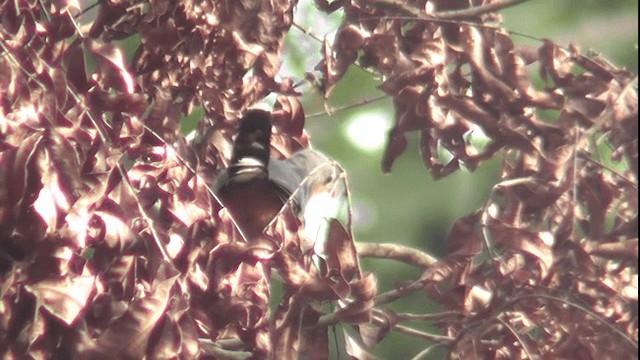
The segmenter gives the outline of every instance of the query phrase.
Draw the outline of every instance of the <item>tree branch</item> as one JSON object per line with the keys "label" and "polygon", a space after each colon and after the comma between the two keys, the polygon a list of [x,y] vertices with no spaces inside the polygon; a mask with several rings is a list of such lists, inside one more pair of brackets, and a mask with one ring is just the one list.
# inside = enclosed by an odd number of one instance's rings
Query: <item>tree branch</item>
{"label": "tree branch", "polygon": [[379,305],[386,304],[392,302],[413,292],[424,289],[424,285],[421,280],[417,280],[407,285],[402,286],[390,291],[385,292],[378,295],[374,298],[374,304]]}
{"label": "tree branch", "polygon": [[448,319],[450,320],[455,317],[464,318],[465,314],[459,311],[444,311],[442,312],[426,314],[401,313],[397,313],[396,316],[401,320],[424,321],[430,321],[444,319]]}
{"label": "tree branch", "polygon": [[356,248],[361,258],[362,257],[379,258],[392,259],[422,268],[427,268],[439,261],[435,257],[425,252],[405,246],[391,243],[356,243]]}
{"label": "tree branch", "polygon": [[413,7],[407,5],[405,1],[397,0],[373,0],[373,2],[383,5],[389,6],[405,12],[420,19],[427,20],[453,20],[477,16],[484,14],[498,11],[505,8],[517,5],[528,0],[507,0],[474,7],[447,11],[436,12],[432,14],[427,14],[421,9]]}
{"label": "tree branch", "polygon": [[440,335],[432,334],[414,329],[406,326],[400,325],[395,325],[392,329],[403,334],[423,339],[435,342],[440,343],[446,344],[452,342],[455,338]]}
{"label": "tree branch", "polygon": [[443,19],[450,20],[463,18],[477,16],[488,13],[495,12],[502,9],[513,6],[523,3],[528,0],[504,0],[504,1],[492,3],[484,5],[473,7],[457,10],[445,11],[441,12],[437,12],[432,15],[438,19]]}

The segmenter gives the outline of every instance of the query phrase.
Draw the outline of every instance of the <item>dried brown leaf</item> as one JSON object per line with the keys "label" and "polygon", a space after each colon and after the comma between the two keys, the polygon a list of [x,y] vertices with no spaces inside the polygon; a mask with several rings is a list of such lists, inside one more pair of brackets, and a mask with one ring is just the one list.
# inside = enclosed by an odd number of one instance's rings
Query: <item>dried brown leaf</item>
{"label": "dried brown leaf", "polygon": [[62,277],[55,279],[47,279],[30,285],[26,285],[26,290],[34,295],[36,299],[37,307],[42,307],[50,314],[62,321],[67,325],[71,326],[82,312],[83,313],[91,294],[94,290],[95,276],[74,276],[72,277]]}

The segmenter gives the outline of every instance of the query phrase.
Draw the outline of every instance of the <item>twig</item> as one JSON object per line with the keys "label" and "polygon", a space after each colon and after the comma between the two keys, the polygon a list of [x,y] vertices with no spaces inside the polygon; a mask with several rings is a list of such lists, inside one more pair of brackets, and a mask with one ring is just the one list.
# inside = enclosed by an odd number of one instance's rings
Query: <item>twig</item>
{"label": "twig", "polygon": [[311,37],[315,40],[321,43],[324,41],[320,36],[316,34],[311,30],[304,27],[300,25],[296,22],[294,21],[292,24],[293,27],[299,30],[305,34],[310,36]]}
{"label": "twig", "polygon": [[217,358],[224,359],[245,360],[250,358],[254,355],[250,352],[246,351],[229,350],[223,347],[221,347],[219,342],[214,342],[208,339],[204,338],[199,338],[198,341],[199,345],[204,354],[211,355]]}
{"label": "twig", "polygon": [[378,295],[374,299],[374,305],[381,305],[393,302],[394,301],[405,296],[410,293],[424,289],[424,286],[421,280],[417,280],[407,285],[405,285]]}
{"label": "twig", "polygon": [[43,90],[47,90],[46,86],[32,74],[22,65],[22,63],[17,60],[9,50],[11,50],[5,45],[4,41],[0,41],[0,46],[8,58],[8,60],[14,64],[14,66],[17,66],[26,75],[33,81],[40,86]]}
{"label": "twig", "polygon": [[453,341],[455,339],[452,337],[440,335],[437,335],[421,331],[406,326],[400,325],[393,326],[393,330],[403,334],[423,339],[439,343],[445,345]]}
{"label": "twig", "polygon": [[528,0],[506,0],[489,4],[467,8],[447,11],[436,12],[432,14],[427,14],[420,9],[413,7],[407,5],[405,1],[395,0],[372,0],[372,2],[393,7],[420,18],[422,19],[445,20],[452,20],[482,15],[488,13],[495,12],[502,9],[520,4]]}
{"label": "twig", "polygon": [[[208,186],[206,182],[195,170],[178,152],[172,145],[168,143],[157,133],[147,125],[143,124],[144,129],[147,131],[172,150],[172,151],[175,156],[205,187],[207,191],[221,207],[226,207],[219,196]],[[248,237],[243,231],[231,213],[229,213],[229,217],[231,220],[233,225],[245,242],[248,242]],[[210,216],[214,216],[211,213]]]}
{"label": "twig", "polygon": [[434,344],[432,345],[431,345],[426,348],[419,353],[414,356],[411,360],[417,360],[421,359],[426,356],[434,349],[440,346],[442,346],[445,344]]}
{"label": "twig", "polygon": [[155,227],[152,217],[148,214],[147,210],[143,207],[139,198],[133,186],[130,182],[124,167],[120,161],[118,161],[116,166],[121,174],[122,180],[127,186],[136,200],[136,202],[139,211],[145,220],[155,242],[165,261],[175,267],[175,265],[165,246],[162,242],[158,231]]}
{"label": "twig", "polygon": [[498,316],[496,319],[511,332],[521,345],[523,350],[529,359],[533,360],[538,358],[537,356],[535,357],[532,356],[527,344],[526,343],[521,337],[515,329],[507,322],[500,317],[502,316]]}
{"label": "twig", "polygon": [[66,15],[67,15],[70,21],[73,25],[77,33],[80,38],[84,39],[85,37],[77,22],[76,23],[76,19],[67,9],[66,11]]}
{"label": "twig", "polygon": [[439,12],[435,12],[433,16],[439,19],[446,19],[450,20],[468,17],[478,16],[484,14],[488,13],[495,12],[502,9],[513,6],[523,3],[528,0],[503,0],[505,1],[491,3],[484,5],[463,9]]}
{"label": "twig", "polygon": [[[394,301],[405,296],[410,293],[423,289],[422,281],[418,280],[409,284],[381,294],[374,297],[373,301],[375,305],[383,305]],[[324,327],[336,324],[341,321],[341,313],[347,309],[354,306],[359,306],[359,303],[355,302],[351,302],[340,309],[320,317],[317,322],[312,328],[320,327]]]}
{"label": "twig", "polygon": [[[295,22],[293,22],[293,27],[308,35],[313,39],[322,44],[324,44],[325,40],[320,36],[316,34],[311,30],[304,27]],[[354,65],[373,76],[378,75],[376,72],[370,69],[361,66],[359,63],[355,62]]]}
{"label": "twig", "polygon": [[[399,332],[412,336],[441,343],[451,342],[455,338],[446,336],[432,334],[421,331],[405,326],[397,324],[393,324],[392,329]],[[326,327],[337,324],[342,320],[341,316],[349,307],[358,305],[359,303],[354,301],[339,309],[331,313],[321,316],[315,324],[309,327],[310,329]],[[373,309],[374,316],[372,317],[371,324],[379,326],[383,326],[388,325],[381,319],[380,315],[382,311],[378,309]]]}
{"label": "twig", "polygon": [[464,317],[465,315],[464,313],[457,311],[445,311],[443,312],[424,314],[401,313],[397,313],[396,316],[401,320],[409,320],[428,321],[439,320],[445,318],[460,317]]}
{"label": "twig", "polygon": [[356,249],[361,257],[392,259],[422,268],[428,268],[437,262],[437,260],[434,256],[422,251],[402,245],[390,243],[356,243]]}
{"label": "twig", "polygon": [[578,309],[604,325],[631,344],[634,348],[638,349],[638,343],[617,327],[609,323],[606,319],[583,306],[559,297],[545,294],[530,294],[528,295],[524,295],[517,297],[503,305],[503,309],[510,307],[523,300],[530,299],[544,299],[559,302],[565,305]]}
{"label": "twig", "polygon": [[402,11],[416,17],[423,18],[427,16],[421,9],[408,5],[406,1],[398,0],[373,0],[370,2],[376,3],[383,6],[387,6],[393,8],[397,10]]}
{"label": "twig", "polygon": [[574,134],[573,150],[572,159],[572,174],[571,201],[572,201],[570,210],[573,224],[578,224],[578,218],[577,220],[576,210],[578,207],[579,202],[578,201],[578,154],[579,152],[578,147],[578,143],[580,140],[580,136],[581,130],[577,127],[573,127]]}
{"label": "twig", "polygon": [[594,164],[608,171],[617,177],[618,177],[635,189],[637,189],[637,183],[634,181],[628,178],[614,169],[590,157],[583,153],[579,152],[577,157],[578,157],[586,161]]}
{"label": "twig", "polygon": [[84,15],[89,11],[97,6],[101,5],[100,4],[100,1],[96,1],[96,2],[88,6],[80,11],[80,13],[75,16],[76,19]]}
{"label": "twig", "polygon": [[[48,7],[44,4],[43,0],[38,0],[39,6],[40,4],[40,9],[42,9],[42,13],[44,14],[47,21],[50,21],[50,17],[51,18],[49,13],[47,10]],[[18,8],[18,6],[15,7]]]}
{"label": "twig", "polygon": [[386,94],[372,99],[364,99],[359,102],[339,107],[334,107],[331,112],[323,111],[318,112],[310,114],[305,117],[307,119],[320,116],[327,115],[332,116],[334,112],[339,111],[346,110],[362,106],[382,100],[390,97]]}

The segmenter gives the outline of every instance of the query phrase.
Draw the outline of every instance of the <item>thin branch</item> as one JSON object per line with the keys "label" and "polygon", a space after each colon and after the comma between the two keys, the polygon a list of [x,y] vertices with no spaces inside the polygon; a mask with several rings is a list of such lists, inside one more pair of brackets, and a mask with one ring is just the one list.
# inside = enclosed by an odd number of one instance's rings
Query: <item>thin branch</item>
{"label": "thin branch", "polygon": [[[47,90],[46,86],[39,80],[30,72],[15,58],[9,48],[5,45],[4,41],[0,41],[0,46],[4,52],[3,57],[5,53],[7,57],[10,62],[11,62],[23,72],[28,77],[44,90]],[[1,27],[0,30],[4,30]]]}
{"label": "thin branch", "polygon": [[229,350],[225,348],[220,346],[220,341],[214,342],[209,339],[203,338],[199,338],[198,342],[203,353],[205,354],[214,356],[215,358],[235,360],[245,360],[251,358],[254,354],[248,351],[243,351]]}
{"label": "thin branch", "polygon": [[[406,1],[400,0],[371,0],[372,3],[376,3],[380,5],[390,7],[396,10],[404,12],[409,14],[418,18],[424,18],[428,15],[422,10],[407,4]],[[433,16],[428,16],[431,17]]]}
{"label": "thin branch", "polygon": [[407,5],[406,1],[398,0],[370,0],[372,2],[392,7],[405,12],[422,19],[443,20],[452,20],[477,16],[498,11],[505,8],[517,5],[528,0],[507,0],[474,7],[447,11],[436,12],[432,14],[426,14],[423,10]]}
{"label": "thin branch", "polygon": [[586,247],[587,252],[591,255],[597,256],[613,260],[617,260],[638,261],[638,238],[637,238],[607,243],[597,243]]}
{"label": "thin branch", "polygon": [[[422,14],[419,16],[380,16],[360,18],[360,22],[377,20],[378,21],[382,19],[389,20],[421,21],[434,23],[435,24],[448,24],[473,27],[480,29],[491,30],[497,32],[503,31],[511,35],[517,36],[543,43],[544,39],[516,31],[508,30],[498,26],[479,23],[470,21],[456,20],[443,19],[431,17],[427,17]],[[569,50],[565,47],[560,47],[566,50]]]}
{"label": "thin branch", "polygon": [[[39,6],[40,4],[40,9],[42,9],[42,13],[44,14],[47,21],[50,21],[51,16],[50,15],[48,10],[47,12],[48,6],[45,5],[43,0],[38,0]],[[16,8],[19,8],[17,5]]]}
{"label": "thin branch", "polygon": [[500,317],[502,316],[498,316],[496,319],[511,332],[521,345],[523,350],[529,359],[533,360],[538,358],[537,356],[535,357],[532,356],[527,344],[526,343],[514,328],[507,322]]}
{"label": "thin branch", "polygon": [[307,115],[305,118],[307,119],[320,116],[327,115],[331,116],[337,111],[341,111],[350,109],[366,105],[389,98],[389,95],[385,95],[387,94],[371,99],[364,99],[359,102],[351,104],[338,107],[333,107],[330,112],[322,111]]}
{"label": "thin branch", "polygon": [[[293,27],[299,30],[305,34],[310,36],[311,38],[315,40],[321,44],[324,44],[325,40],[324,38],[319,35],[315,34],[313,31],[302,26],[295,22],[293,22]],[[357,62],[353,64],[369,74],[374,76],[378,75],[376,72],[370,69],[366,68],[362,66]]]}
{"label": "thin branch", "polygon": [[488,13],[494,12],[526,2],[528,0],[506,0],[499,2],[495,2],[484,5],[463,9],[439,12],[436,12],[433,16],[439,19],[446,19],[450,20],[463,18],[468,17],[472,17],[482,15]]}
{"label": "thin branch", "polygon": [[[226,338],[222,339],[219,339],[212,343],[218,347],[226,350],[237,351],[246,350],[251,347],[239,338]],[[206,340],[199,338],[199,341]],[[206,339],[207,340],[211,342],[211,340]]]}
{"label": "thin branch", "polygon": [[578,157],[586,161],[594,164],[608,171],[617,177],[621,179],[635,189],[637,189],[637,183],[631,179],[628,178],[614,169],[604,164],[597,160],[596,160],[581,152],[578,152]]}
{"label": "thin branch", "polygon": [[425,314],[401,313],[397,313],[396,315],[400,320],[419,321],[431,321],[443,319],[450,319],[454,317],[459,317],[461,318],[465,316],[465,314],[459,311],[446,311],[442,312]]}
{"label": "thin branch", "polygon": [[81,10],[80,13],[75,16],[76,19],[84,15],[92,9],[100,5],[100,1],[96,1],[96,2]]}
{"label": "thin branch", "polygon": [[422,268],[427,268],[439,261],[434,256],[422,251],[402,245],[390,243],[356,243],[356,249],[361,257],[392,259]]}
{"label": "thin branch", "polygon": [[[374,297],[373,302],[376,305],[383,305],[392,302],[409,294],[424,288],[422,282],[418,280],[405,286],[402,286],[390,291],[381,294]],[[361,306],[360,302],[352,301],[341,308],[320,317],[316,323],[312,328],[325,327],[339,323],[342,319],[342,313],[347,312],[352,307]]]}
{"label": "thin branch", "polygon": [[[383,305],[394,301],[416,291],[424,289],[423,281],[417,280],[407,285],[399,287],[395,289],[378,295],[374,297],[373,301],[375,305]],[[336,324],[341,321],[341,313],[354,306],[360,306],[360,304],[356,302],[351,302],[345,306],[331,313],[321,316],[314,327],[324,327]]]}
{"label": "thin branch", "polygon": [[517,297],[503,305],[503,309],[514,305],[523,300],[530,299],[542,299],[559,302],[565,305],[578,309],[604,325],[608,328],[631,344],[634,348],[638,349],[638,343],[617,327],[609,323],[606,319],[583,306],[562,298],[545,294],[530,294]]}
{"label": "thin branch", "polygon": [[423,290],[425,286],[421,280],[417,280],[409,284],[395,288],[396,289],[385,292],[378,295],[374,298],[374,305],[381,305],[393,302],[394,301],[416,291]]}
{"label": "thin branch", "polygon": [[76,21],[76,19],[67,9],[66,14],[73,25],[76,31],[80,38],[84,39],[85,37],[80,27]]}
{"label": "thin branch", "polygon": [[580,139],[580,130],[578,127],[574,127],[573,131],[574,131],[573,153],[572,156],[572,180],[571,195],[572,199],[571,208],[572,224],[578,224],[578,218],[577,220],[576,210],[579,204],[578,199],[578,154],[579,152],[578,147],[578,143]]}
{"label": "thin branch", "polygon": [[[340,178],[343,180],[347,203],[348,219],[347,229],[348,229],[351,236],[352,243],[353,241],[356,246],[353,236],[352,232],[353,220],[353,213],[352,200],[349,182],[346,171],[339,163],[335,162],[341,170]],[[360,266],[358,263],[358,269]]]}
{"label": "thin branch", "polygon": [[[419,338],[441,343],[445,343],[453,341],[454,337],[451,337],[433,334],[421,331],[405,326],[397,324],[393,324],[392,329],[401,333]],[[359,305],[359,303],[354,301],[339,309],[329,314],[321,316],[315,324],[309,327],[311,329],[326,327],[337,324],[342,321],[342,314],[351,306]],[[388,323],[381,319],[380,315],[382,311],[378,309],[373,309],[374,316],[372,317],[371,324],[378,326],[388,326]]]}
{"label": "thin branch", "polygon": [[145,220],[154,240],[157,246],[165,261],[175,267],[175,265],[164,244],[162,243],[160,234],[155,226],[152,218],[147,211],[142,205],[140,200],[133,186],[130,182],[127,173],[122,165],[121,161],[118,161],[116,166],[121,174],[122,180],[126,185],[136,200],[136,202],[139,211]]}
{"label": "thin branch", "polygon": [[441,335],[437,335],[417,330],[406,326],[400,325],[393,326],[393,330],[403,334],[423,339],[439,343],[445,345],[453,341],[455,338]]}
{"label": "thin branch", "polygon": [[305,34],[308,35],[317,41],[321,43],[324,41],[322,37],[316,34],[311,30],[304,27],[300,25],[296,22],[294,21],[292,24],[293,27],[299,30]]}
{"label": "thin branch", "polygon": [[426,356],[434,349],[438,347],[443,346],[443,344],[434,344],[427,347],[427,348],[423,350],[419,353],[414,356],[411,360],[418,360],[424,358],[426,359]]}
{"label": "thin branch", "polygon": [[[149,127],[143,123],[143,128],[155,137],[169,148],[170,148],[177,159],[204,185],[207,191],[221,207],[226,207],[219,196],[208,186],[206,182],[184,158],[178,152],[173,146],[165,141],[159,134]],[[239,225],[236,220],[230,212],[229,217],[231,220],[233,225],[240,235],[245,242],[248,242],[248,238]],[[210,216],[214,216],[211,213]]]}

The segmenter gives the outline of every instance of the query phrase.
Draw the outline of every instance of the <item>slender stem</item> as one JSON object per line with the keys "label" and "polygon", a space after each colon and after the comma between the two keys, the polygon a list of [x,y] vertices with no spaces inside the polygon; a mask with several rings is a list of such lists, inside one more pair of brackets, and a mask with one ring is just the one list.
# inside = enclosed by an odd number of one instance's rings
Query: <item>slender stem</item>
{"label": "slender stem", "polygon": [[497,320],[511,332],[521,345],[523,350],[529,359],[533,360],[538,358],[538,356],[534,357],[532,356],[527,344],[517,331],[506,321],[501,318],[501,316],[497,316]]}
{"label": "slender stem", "polygon": [[445,344],[450,342],[454,340],[454,338],[446,336],[438,335],[433,334],[417,330],[406,326],[400,325],[393,326],[393,330],[403,334],[423,339],[439,343],[443,343]]}
{"label": "slender stem", "polygon": [[443,319],[450,319],[456,317],[462,318],[466,315],[459,311],[442,311],[444,312],[425,314],[401,313],[397,313],[396,315],[400,320],[404,320],[431,321]]}
{"label": "slender stem", "polygon": [[330,116],[337,111],[347,110],[350,109],[362,106],[379,101],[389,98],[389,95],[385,95],[387,94],[371,99],[364,99],[359,102],[339,107],[335,107],[331,109],[331,112],[323,111],[318,112],[310,114],[305,117],[307,119],[321,116],[326,115]]}
{"label": "slender stem", "polygon": [[434,349],[440,346],[443,346],[443,344],[434,344],[429,346],[413,357],[411,360],[418,360],[424,358],[426,359],[426,356]]}
{"label": "slender stem", "polygon": [[422,268],[427,268],[439,261],[435,257],[425,252],[399,244],[389,243],[357,243],[356,248],[360,257],[382,258],[387,259],[392,259]]}
{"label": "slender stem", "polygon": [[294,21],[292,24],[293,27],[299,30],[305,34],[308,35],[317,41],[321,43],[324,41],[323,38],[316,34],[311,30],[300,25]]}
{"label": "slender stem", "polygon": [[457,19],[461,18],[477,16],[488,13],[495,12],[502,9],[513,6],[523,3],[528,0],[506,0],[499,2],[495,2],[484,5],[473,7],[463,9],[439,12],[434,13],[434,17],[440,19]]}
{"label": "slender stem", "polygon": [[628,178],[614,169],[606,165],[601,162],[590,157],[585,154],[579,152],[577,157],[578,157],[586,161],[594,164],[608,171],[617,177],[621,179],[635,189],[637,189],[637,183],[631,179]]}
{"label": "slender stem", "polygon": [[417,280],[407,285],[405,285],[378,295],[374,299],[374,303],[377,305],[381,305],[393,302],[394,301],[405,296],[410,293],[424,289],[424,285],[421,280]]}
{"label": "slender stem", "polygon": [[171,257],[161,240],[159,231],[156,228],[154,222],[152,218],[147,211],[142,205],[140,200],[134,188],[129,180],[127,173],[122,164],[120,160],[116,165],[121,175],[123,181],[127,186],[136,200],[136,202],[139,211],[144,218],[156,244],[165,261],[175,267]]}
{"label": "slender stem", "polygon": [[523,300],[530,299],[543,299],[558,302],[583,312],[602,324],[631,344],[634,348],[638,349],[638,343],[617,327],[611,324],[601,316],[587,308],[569,300],[554,296],[545,294],[530,294],[517,297],[507,303],[502,307],[505,309],[514,305]]}
{"label": "slender stem", "polygon": [[452,20],[482,15],[488,13],[495,12],[505,8],[517,5],[528,0],[506,0],[483,5],[461,9],[437,12],[430,14],[426,14],[423,10],[407,5],[405,1],[395,0],[372,0],[372,2],[396,8],[412,15],[423,19],[446,20]]}
{"label": "slender stem", "polygon": [[[173,150],[173,153],[176,157],[191,173],[195,175],[198,180],[204,185],[207,191],[221,207],[226,207],[219,196],[206,184],[206,182],[195,170],[178,152],[175,148],[164,140],[162,136],[146,125],[143,124],[144,129],[147,131],[168,147]],[[229,216],[234,226],[238,232],[245,242],[248,242],[248,237],[243,231],[234,218],[230,212]]]}

